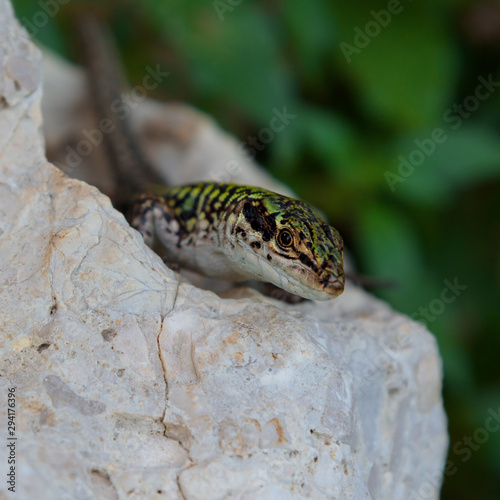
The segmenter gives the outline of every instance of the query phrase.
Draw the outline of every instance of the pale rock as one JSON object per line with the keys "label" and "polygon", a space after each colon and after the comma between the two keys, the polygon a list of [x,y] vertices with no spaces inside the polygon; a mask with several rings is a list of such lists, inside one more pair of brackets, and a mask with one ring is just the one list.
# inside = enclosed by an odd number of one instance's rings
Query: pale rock
{"label": "pale rock", "polygon": [[[441,363],[435,340],[423,326],[391,310],[387,305],[348,283],[344,296],[330,302],[290,305],[271,300],[248,288],[232,288],[220,296],[183,281],[165,266],[97,189],[67,176],[44,160],[41,133],[39,54],[20,29],[6,0],[0,0],[0,245],[1,412],[6,417],[7,388],[16,387],[16,498],[41,500],[68,499],[182,499],[195,500],[368,499],[379,500],[438,499],[447,445],[446,422],[441,396]],[[165,146],[199,173],[203,163],[198,139],[176,153],[174,145]],[[235,145],[208,120],[189,110],[193,127],[209,127],[201,134]],[[7,481],[6,422],[2,434],[0,497],[10,498]],[[250,164],[244,170],[258,183],[266,175]],[[64,116],[64,105],[51,117]]]}

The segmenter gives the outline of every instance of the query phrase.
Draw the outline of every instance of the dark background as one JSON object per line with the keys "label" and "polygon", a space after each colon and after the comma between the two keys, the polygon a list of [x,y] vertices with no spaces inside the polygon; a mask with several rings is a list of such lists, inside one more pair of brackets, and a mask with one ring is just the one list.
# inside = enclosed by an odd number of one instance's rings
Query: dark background
{"label": "dark background", "polygon": [[[425,0],[416,1],[318,0],[255,1],[245,0],[147,0],[139,2],[106,2],[106,6],[132,85],[142,82],[146,67],[159,65],[172,73],[152,94],[158,99],[185,101],[211,114],[222,126],[243,141],[269,126],[275,108],[297,116],[258,151],[257,160],[304,198],[321,208],[342,234],[362,273],[399,282],[398,288],[377,292],[398,310],[425,322],[437,337],[444,362],[444,394],[450,434],[450,462],[441,498],[498,500],[500,496],[500,433],[490,415],[500,415],[499,301],[500,253],[500,3],[483,1]],[[13,0],[18,15],[34,39],[70,59],[77,59],[68,11],[93,3],[89,1],[47,0]]]}

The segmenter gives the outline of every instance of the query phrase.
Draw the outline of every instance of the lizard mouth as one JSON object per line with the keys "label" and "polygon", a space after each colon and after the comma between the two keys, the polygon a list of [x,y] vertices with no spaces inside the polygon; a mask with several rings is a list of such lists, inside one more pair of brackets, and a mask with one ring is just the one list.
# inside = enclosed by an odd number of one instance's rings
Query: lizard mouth
{"label": "lizard mouth", "polygon": [[340,295],[344,289],[345,279],[342,265],[331,265],[325,269],[320,275],[307,267],[298,263],[295,263],[291,265],[287,262],[282,265],[273,265],[264,257],[251,251],[246,253],[243,261],[245,266],[249,273],[248,278],[271,282],[275,285],[289,292],[311,300],[327,300],[332,299]]}
{"label": "lizard mouth", "polygon": [[295,267],[295,279],[290,276],[287,278],[290,284],[291,292],[312,300],[327,300],[335,298],[343,293],[345,285],[345,278],[343,270],[340,268],[326,269],[319,280],[317,275],[306,268],[300,267]]}
{"label": "lizard mouth", "polygon": [[343,271],[341,274],[337,275],[333,273],[330,274],[320,282],[323,290],[333,298],[334,297],[338,296],[343,293],[345,285],[345,277]]}

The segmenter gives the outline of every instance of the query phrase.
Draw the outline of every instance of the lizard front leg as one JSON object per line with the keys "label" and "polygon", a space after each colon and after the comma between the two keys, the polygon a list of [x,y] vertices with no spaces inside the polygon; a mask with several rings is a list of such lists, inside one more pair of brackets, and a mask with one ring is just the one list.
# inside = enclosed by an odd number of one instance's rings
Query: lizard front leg
{"label": "lizard front leg", "polygon": [[[142,194],[136,198],[132,210],[131,219],[131,226],[138,230],[143,237],[145,242],[149,247],[153,247],[156,235],[161,235],[169,239],[178,241],[180,234],[180,226],[178,221],[172,208],[168,206],[163,197],[155,195],[146,194]],[[165,240],[161,242],[165,246]]]}

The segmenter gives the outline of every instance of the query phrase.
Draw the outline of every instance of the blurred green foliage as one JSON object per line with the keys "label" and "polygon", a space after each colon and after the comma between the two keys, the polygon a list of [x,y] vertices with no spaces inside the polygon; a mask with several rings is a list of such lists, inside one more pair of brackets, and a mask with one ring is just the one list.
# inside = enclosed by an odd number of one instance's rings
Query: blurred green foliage
{"label": "blurred green foliage", "polygon": [[[268,125],[275,107],[298,116],[259,153],[258,160],[294,189],[302,198],[312,200],[344,235],[362,273],[381,278],[394,278],[400,287],[378,293],[398,310],[424,320],[419,308],[428,307],[439,298],[447,280],[468,286],[456,299],[426,323],[436,336],[444,359],[444,391],[451,439],[449,457],[457,471],[446,478],[442,498],[457,500],[474,498],[489,500],[500,499],[500,432],[492,433],[486,443],[472,446],[470,456],[463,451],[464,436],[474,436],[474,430],[485,425],[489,409],[500,410],[499,335],[500,225],[500,88],[493,87],[485,99],[473,101],[480,78],[500,80],[500,9],[497,3],[446,0],[328,1],[176,0],[145,0],[140,3],[111,2],[107,5],[132,83],[141,80],[145,66],[159,64],[172,72],[155,97],[189,102],[213,115],[224,127],[243,140]],[[71,31],[62,10],[33,32],[35,39],[66,56],[72,56]],[[25,24],[32,23],[44,0],[14,0],[18,15]],[[408,159],[413,155],[416,164],[411,174],[400,177],[398,156]],[[447,138],[441,142],[428,143],[438,127]],[[402,178],[391,189],[387,171]],[[431,153],[418,154],[417,140]]]}

